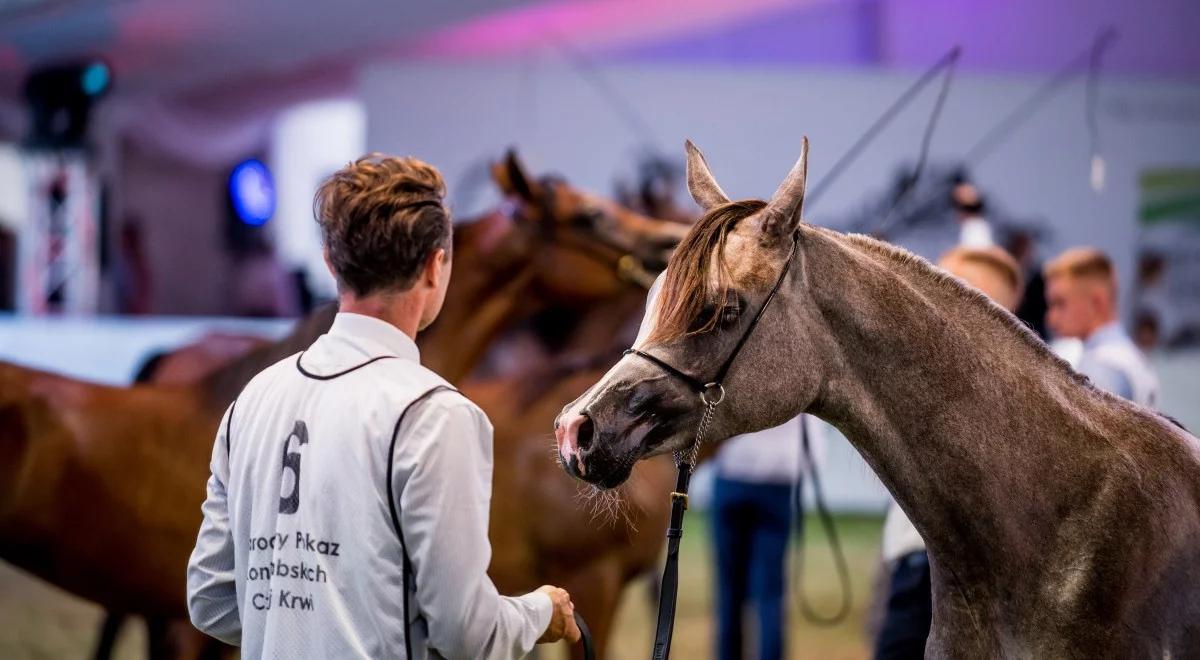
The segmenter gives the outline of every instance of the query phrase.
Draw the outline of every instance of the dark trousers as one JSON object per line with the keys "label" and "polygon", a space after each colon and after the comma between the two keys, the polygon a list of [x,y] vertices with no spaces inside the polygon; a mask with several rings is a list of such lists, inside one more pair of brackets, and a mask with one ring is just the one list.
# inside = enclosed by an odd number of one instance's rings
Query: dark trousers
{"label": "dark trousers", "polygon": [[876,644],[874,660],[919,660],[924,658],[926,640],[930,632],[932,616],[931,577],[927,553],[922,551],[908,554],[898,560],[891,579],[886,611]]}
{"label": "dark trousers", "polygon": [[765,484],[744,482],[717,477],[714,484],[712,508],[712,526],[717,568],[718,660],[740,660],[744,646],[742,616],[746,602],[753,605],[757,623],[758,659],[763,660],[779,660],[784,655],[785,592],[786,550],[792,516],[792,486],[788,484]]}

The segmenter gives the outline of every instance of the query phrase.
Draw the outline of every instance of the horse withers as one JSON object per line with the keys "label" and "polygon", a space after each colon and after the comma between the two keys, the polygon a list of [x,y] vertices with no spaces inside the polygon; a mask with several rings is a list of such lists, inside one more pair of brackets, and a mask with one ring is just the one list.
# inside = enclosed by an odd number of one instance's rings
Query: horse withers
{"label": "horse withers", "polygon": [[773,426],[806,411],[838,427],[867,460],[927,541],[932,569],[934,617],[926,654],[931,657],[1097,658],[1200,658],[1200,442],[1156,413],[1099,391],[1057,357],[1015,317],[919,257],[866,237],[842,234],[801,222],[808,141],[799,160],[770,201],[731,201],[718,186],[699,151],[688,143],[688,188],[706,213],[671,257],[648,338],[563,411],[556,422],[560,460],[573,475],[606,488],[622,483],[637,460],[690,447],[707,412],[709,438],[720,439]]}

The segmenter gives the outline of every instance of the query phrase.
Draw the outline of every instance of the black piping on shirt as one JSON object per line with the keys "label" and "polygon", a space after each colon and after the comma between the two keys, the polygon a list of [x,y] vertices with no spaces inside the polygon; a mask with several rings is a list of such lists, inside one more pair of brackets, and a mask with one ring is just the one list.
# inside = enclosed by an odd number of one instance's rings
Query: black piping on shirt
{"label": "black piping on shirt", "polygon": [[301,361],[305,352],[301,352],[296,361],[296,366],[300,373],[308,378],[321,381],[326,381],[335,379],[355,371],[378,361],[386,359],[397,359],[397,356],[389,355],[377,356],[357,365],[336,373],[328,375],[321,375],[312,373],[308,371],[302,366]]}

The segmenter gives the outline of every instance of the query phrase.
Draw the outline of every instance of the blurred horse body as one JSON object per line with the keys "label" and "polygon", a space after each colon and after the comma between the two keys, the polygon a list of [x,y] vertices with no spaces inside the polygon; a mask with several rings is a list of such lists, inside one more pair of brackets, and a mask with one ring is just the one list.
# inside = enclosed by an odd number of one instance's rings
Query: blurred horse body
{"label": "blurred horse body", "polygon": [[[58,586],[116,611],[145,614],[151,619],[185,618],[183,570],[193,545],[215,427],[225,407],[257,371],[304,348],[327,329],[335,313],[331,306],[305,319],[286,340],[259,347],[192,384],[118,388],[99,386],[13,365],[0,364],[0,556]],[[661,546],[667,511],[655,498],[630,503],[629,515],[603,524],[582,523],[565,530],[564,521],[579,520],[583,488],[556,469],[545,430],[561,400],[577,395],[595,374],[563,379],[518,402],[513,396],[525,381],[521,375],[463,386],[494,420],[496,430],[495,479],[491,531],[494,552],[491,573],[503,592],[521,591],[551,581],[568,587],[603,648],[622,585],[654,564]],[[575,300],[578,309],[606,301],[628,311],[639,307],[645,292],[622,281],[615,266],[593,252],[582,257],[556,244],[553,229],[560,224],[580,225],[573,213],[543,204],[518,221],[496,214],[456,229],[456,271],[441,320],[419,338],[423,362],[452,381],[462,381],[496,339],[517,318]],[[166,642],[151,643],[156,657],[200,657],[204,641],[175,633]],[[653,236],[658,226],[652,220],[628,216],[612,219],[603,229],[610,236]],[[595,315],[577,331],[610,339],[627,318]],[[669,487],[669,471],[648,463],[643,472],[664,475],[662,493]],[[522,176],[510,156],[508,176]],[[531,220],[541,230],[527,231]]]}

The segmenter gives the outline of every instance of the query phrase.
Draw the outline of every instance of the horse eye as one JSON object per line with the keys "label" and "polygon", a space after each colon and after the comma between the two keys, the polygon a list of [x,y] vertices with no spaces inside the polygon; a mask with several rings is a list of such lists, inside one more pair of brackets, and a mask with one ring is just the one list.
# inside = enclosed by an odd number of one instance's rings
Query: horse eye
{"label": "horse eye", "polygon": [[737,302],[735,302],[731,305],[725,305],[722,309],[722,315],[721,320],[723,324],[732,324],[736,322],[740,315],[741,309]]}
{"label": "horse eye", "polygon": [[691,321],[688,332],[699,332],[710,324],[717,311],[716,306],[712,304],[704,304],[698,315]]}
{"label": "horse eye", "polygon": [[731,290],[726,292],[726,299],[721,310],[721,322],[724,324],[731,324],[737,321],[740,315],[743,306],[740,296],[734,291]]}

